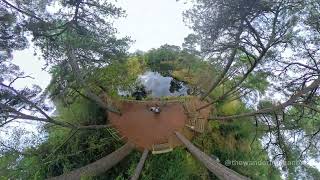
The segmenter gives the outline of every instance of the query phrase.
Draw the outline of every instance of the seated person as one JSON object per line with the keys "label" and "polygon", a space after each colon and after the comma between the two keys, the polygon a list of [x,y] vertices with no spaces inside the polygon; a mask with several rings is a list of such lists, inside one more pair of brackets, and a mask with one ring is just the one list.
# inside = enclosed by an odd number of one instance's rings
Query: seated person
{"label": "seated person", "polygon": [[151,111],[157,114],[161,112],[161,111],[159,106],[154,106],[156,107],[150,107],[150,111]]}

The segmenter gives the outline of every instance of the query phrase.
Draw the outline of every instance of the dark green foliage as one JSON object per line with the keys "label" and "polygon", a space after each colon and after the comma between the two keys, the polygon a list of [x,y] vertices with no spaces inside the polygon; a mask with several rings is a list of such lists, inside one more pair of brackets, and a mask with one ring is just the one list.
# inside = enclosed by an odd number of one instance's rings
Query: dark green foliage
{"label": "dark green foliage", "polygon": [[[90,101],[84,92],[84,86],[101,98],[118,97],[118,90],[132,91],[138,75],[147,70],[157,71],[167,76],[171,75],[194,86],[194,94],[198,95],[207,90],[224,68],[228,60],[231,65],[222,80],[208,96],[215,101],[213,114],[217,116],[234,115],[250,111],[239,96],[245,96],[247,92],[256,91],[263,95],[267,90],[282,92],[287,98],[304,88],[319,76],[318,64],[319,54],[319,31],[320,3],[315,0],[300,1],[208,0],[196,0],[194,6],[185,13],[185,19],[191,26],[195,33],[186,38],[182,50],[179,46],[165,45],[144,53],[138,52],[127,57],[129,38],[117,38],[115,29],[112,25],[111,20],[125,16],[123,10],[106,1],[82,1],[78,0],[58,1],[54,0],[14,1],[13,5],[3,0],[0,4],[0,83],[9,82],[24,74],[16,66],[9,63],[14,50],[21,50],[27,47],[27,34],[31,36],[34,43],[41,51],[47,66],[52,75],[52,80],[46,91],[57,107],[55,119],[75,125],[103,125],[107,123],[106,112]],[[266,151],[261,144],[260,139],[270,132],[275,138],[272,144],[278,148],[282,160],[290,161],[307,157],[318,158],[319,154],[317,143],[319,139],[318,90],[314,89],[307,93],[300,95],[296,102],[290,106],[263,116],[255,122],[248,118],[237,119],[232,122],[210,122],[207,131],[194,139],[194,143],[204,151],[213,157],[217,156],[223,164],[228,160],[235,161],[260,161],[265,163],[270,161]],[[47,138],[41,145],[21,151],[10,149],[0,155],[0,179],[42,179],[62,174],[86,165],[109,154],[120,147],[122,143],[115,140],[106,129],[80,131],[46,124],[44,128]],[[177,148],[172,152],[160,155],[149,156],[140,179],[178,180],[215,178],[183,148]],[[30,111],[30,114],[38,114],[40,109],[47,110],[40,87],[26,88],[15,91],[2,85],[0,91],[0,124],[10,122],[9,116],[19,120],[20,111]],[[249,165],[225,164],[230,168],[253,179],[280,179],[280,172],[272,165]],[[134,152],[111,170],[100,176],[89,179],[128,179],[132,174],[141,154]],[[288,179],[319,179],[319,171],[307,165],[288,165],[282,169],[289,171]],[[284,134],[292,131],[304,132],[303,137],[298,139],[296,144],[289,140],[293,137]],[[258,110],[274,107],[278,104],[270,101],[260,101]],[[287,50],[292,51],[292,57],[283,59],[283,53]],[[48,11],[48,6],[56,5],[56,11]],[[72,59],[79,69],[78,73],[71,65]],[[76,81],[76,77],[80,77],[82,84]],[[235,52],[234,58],[230,58],[231,52]],[[199,58],[200,53],[207,59]],[[267,125],[260,122],[267,121]]]}
{"label": "dark green foliage", "polygon": [[[210,122],[209,126],[209,130],[205,133],[197,137],[194,142],[197,146],[202,148],[206,152],[214,157],[218,157],[221,163],[234,170],[240,173],[253,179],[280,179],[280,175],[278,170],[274,166],[270,165],[267,154],[262,148],[258,138],[264,134],[260,132],[256,132],[254,125],[250,122],[246,120],[238,121],[237,122],[231,123]],[[247,165],[239,164],[239,162],[254,163],[256,162],[265,163],[264,165]]]}
{"label": "dark green foliage", "polygon": [[[207,175],[207,170],[184,149],[178,148],[173,151],[167,154],[153,155],[150,153],[145,163],[140,179],[144,180],[148,180],[152,179],[157,180],[191,180],[206,179],[208,174]],[[133,152],[126,158],[117,165],[107,172],[100,176],[92,179],[101,180],[105,178],[119,180],[125,180],[130,178],[133,173],[140,158],[141,154],[140,152]]]}
{"label": "dark green foliage", "polygon": [[154,155],[149,157],[146,162],[141,178],[143,180],[147,180],[151,179],[160,180],[166,179],[167,180],[194,180],[198,179],[205,178],[207,173],[205,168],[201,166],[199,162],[198,162],[184,149],[180,148],[176,148],[174,151],[166,154]]}
{"label": "dark green foliage", "polygon": [[[107,155],[115,150],[120,147],[120,144],[113,139],[110,135],[107,130],[103,130],[99,131],[81,131],[77,132],[75,136],[63,147],[50,157],[46,159],[48,161],[47,172],[44,174],[49,177],[52,176],[56,176],[68,171],[84,166]],[[57,136],[52,138],[58,138]]]}
{"label": "dark green foliage", "polygon": [[[121,143],[115,140],[109,133],[108,129],[92,130],[84,130],[80,131],[67,129],[53,126],[54,127],[47,127],[48,136],[46,141],[37,148],[25,151],[25,155],[21,156],[17,156],[13,153],[8,152],[1,160],[0,166],[5,166],[9,167],[11,163],[16,167],[7,171],[4,175],[5,177],[17,179],[21,178],[33,179],[31,178],[40,179],[56,176],[77,168],[84,166],[109,154],[121,146]],[[67,107],[57,104],[57,110],[61,119],[70,123],[83,125],[102,124],[106,124],[107,120],[103,111],[93,103],[80,97],[77,101]]]}
{"label": "dark green foliage", "polygon": [[256,71],[258,72],[254,72],[249,75],[246,80],[243,84],[243,87],[248,89],[255,90],[259,91],[260,93],[264,94],[268,87],[269,83],[267,79],[269,75],[269,73],[260,71]]}
{"label": "dark green foliage", "polygon": [[13,50],[21,50],[27,47],[28,43],[26,38],[24,34],[25,29],[24,24],[21,20],[19,20],[17,16],[19,14],[11,12],[7,9],[2,6],[0,6],[0,64],[9,58],[12,58],[12,54],[11,54]]}
{"label": "dark green foliage", "polygon": [[57,106],[56,112],[59,114],[60,118],[61,119],[68,122],[73,124],[90,125],[102,125],[106,123],[107,119],[105,111],[93,102],[89,100],[82,97],[78,97],[73,103],[67,106],[65,106],[58,101],[56,104]]}
{"label": "dark green foliage", "polygon": [[169,75],[170,71],[172,71],[174,67],[174,61],[176,61],[178,59],[180,51],[181,51],[180,47],[169,45],[164,45],[157,49],[153,49],[147,52],[145,55],[147,63],[151,70],[154,71],[162,73],[165,75]]}
{"label": "dark green foliage", "polygon": [[124,159],[118,164],[114,167],[100,176],[99,176],[93,179],[100,180],[108,179],[121,180],[125,180],[130,179],[130,178],[134,171],[139,161],[141,154],[141,153],[137,151],[133,151],[129,156]]}
{"label": "dark green foliage", "polygon": [[305,171],[306,172],[308,173],[304,174],[299,174],[298,177],[302,179],[306,179],[315,180],[319,179],[320,175],[319,170],[315,168],[308,165],[303,165],[302,169],[303,168]]}

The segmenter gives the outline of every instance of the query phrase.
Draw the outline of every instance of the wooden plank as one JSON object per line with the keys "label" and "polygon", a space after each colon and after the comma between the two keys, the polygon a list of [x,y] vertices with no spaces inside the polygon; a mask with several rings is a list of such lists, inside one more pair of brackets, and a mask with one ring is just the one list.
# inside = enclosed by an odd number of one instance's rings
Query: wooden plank
{"label": "wooden plank", "polygon": [[162,144],[157,144],[152,146],[152,154],[160,154],[169,152],[173,150],[173,149],[170,144],[171,143],[166,143]]}
{"label": "wooden plank", "polygon": [[131,180],[138,180],[139,177],[142,171],[143,167],[148,155],[149,151],[148,149],[144,149],[144,151],[140,159],[138,164],[132,177],[131,176]]}
{"label": "wooden plank", "polygon": [[207,155],[191,143],[188,139],[178,132],[175,132],[175,133],[178,138],[187,148],[193,156],[203,163],[203,165],[220,179],[223,180],[247,180],[250,178],[245,177],[231,169],[228,168],[217,161],[213,159],[209,156]]}

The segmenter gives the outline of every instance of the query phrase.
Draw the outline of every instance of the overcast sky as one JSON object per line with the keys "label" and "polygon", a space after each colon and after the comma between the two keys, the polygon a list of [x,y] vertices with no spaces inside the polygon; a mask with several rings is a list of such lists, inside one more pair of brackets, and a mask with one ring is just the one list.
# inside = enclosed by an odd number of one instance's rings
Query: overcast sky
{"label": "overcast sky", "polygon": [[141,50],[146,51],[152,48],[155,48],[167,43],[168,44],[181,46],[185,37],[191,32],[185,25],[184,26],[182,13],[188,6],[182,2],[176,2],[176,0],[119,0],[117,3],[127,11],[127,18],[119,20],[116,24],[121,35],[127,35],[132,37],[132,39],[136,41],[131,47],[130,51]]}
{"label": "overcast sky", "polygon": [[[117,4],[127,11],[127,17],[115,21],[115,25],[118,29],[119,33],[119,37],[130,36],[135,42],[131,45],[130,52],[133,52],[137,50],[141,50],[146,51],[152,48],[156,48],[164,44],[168,44],[181,46],[185,37],[191,32],[184,24],[182,14],[187,5],[182,2],[177,2],[174,0],[118,0]],[[15,85],[22,88],[27,85],[37,84],[44,88],[46,87],[50,80],[50,75],[46,72],[42,71],[43,61],[38,59],[38,57],[34,56],[34,51],[32,46],[24,51],[15,51],[13,62],[21,67],[21,68],[25,73],[34,77],[34,79],[16,81]]]}
{"label": "overcast sky", "polygon": [[[127,17],[117,20],[115,24],[119,32],[119,37],[129,36],[135,41],[130,48],[130,52],[133,52],[137,50],[141,50],[146,51],[152,48],[156,48],[164,44],[168,44],[181,46],[185,37],[192,32],[185,25],[183,22],[182,12],[189,6],[181,2],[176,2],[176,0],[118,0],[118,4],[127,11]],[[34,77],[34,79],[16,81],[15,86],[20,87],[28,86],[32,84],[36,84],[44,88],[48,85],[50,78],[49,74],[42,70],[44,63],[35,56],[34,57],[34,51],[32,45],[30,48],[23,51],[15,51],[13,62],[21,67],[21,68],[25,73]],[[320,165],[312,160],[310,164],[316,165],[318,169],[320,169]]]}
{"label": "overcast sky", "polygon": [[[186,5],[181,2],[176,2],[176,0],[118,0],[117,4],[127,12],[127,17],[115,21],[115,25],[118,29],[119,33],[118,37],[130,36],[135,42],[131,45],[130,52],[133,52],[137,50],[141,50],[146,51],[152,48],[156,48],[164,44],[178,45],[179,47],[183,42],[184,38],[191,32],[183,23],[182,12],[186,9]],[[22,71],[31,76],[35,79],[23,79],[15,82],[14,86],[18,88],[22,88],[36,84],[44,89],[50,81],[50,75],[46,72],[42,70],[45,62],[34,55],[34,49],[32,45],[28,49],[21,51],[15,51],[13,55],[13,63],[19,65]],[[24,125],[15,124],[11,124],[13,128],[18,126],[28,131],[32,131],[36,129],[33,125],[29,125],[24,123]],[[11,134],[13,129],[9,128],[7,132],[0,132],[0,137],[7,137]]]}

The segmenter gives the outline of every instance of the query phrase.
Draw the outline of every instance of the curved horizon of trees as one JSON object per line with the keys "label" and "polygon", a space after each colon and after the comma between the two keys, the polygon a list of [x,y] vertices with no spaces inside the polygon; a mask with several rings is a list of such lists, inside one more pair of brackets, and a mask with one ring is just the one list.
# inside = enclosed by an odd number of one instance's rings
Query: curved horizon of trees
{"label": "curved horizon of trees", "polygon": [[[195,32],[192,36],[200,46],[203,56],[214,58],[213,64],[217,67],[221,67],[221,72],[213,80],[208,90],[202,95],[202,99],[208,97],[213,90],[223,87],[225,79],[231,80],[232,84],[220,96],[210,100],[210,104],[218,103],[229,98],[233,99],[252,95],[249,82],[262,75],[268,80],[268,91],[281,97],[282,101],[277,100],[264,102],[258,102],[257,109],[227,116],[215,115],[209,119],[216,120],[229,120],[236,121],[241,118],[254,119],[256,125],[267,125],[270,133],[270,140],[268,144],[276,144],[276,151],[272,155],[273,160],[280,159],[287,161],[294,160],[302,160],[308,156],[319,157],[319,132],[318,97],[320,80],[318,67],[319,63],[319,28],[318,24],[319,12],[319,1],[287,1],[283,0],[275,1],[258,1],[252,0],[236,1],[213,1],[197,0],[192,8],[185,13],[185,20]],[[299,173],[299,168],[287,165],[289,171],[288,178],[292,178]],[[306,145],[300,144],[307,141]]]}
{"label": "curved horizon of trees", "polygon": [[[254,157],[271,161],[306,161],[311,158],[319,159],[320,126],[318,101],[320,80],[319,72],[320,4],[317,0],[296,1],[282,0],[269,1],[259,0],[222,1],[196,0],[191,8],[184,13],[184,21],[195,32],[186,38],[182,48],[175,46],[165,45],[142,54],[142,61],[137,55],[129,55],[127,51],[131,42],[129,38],[116,38],[116,30],[112,25],[112,21],[125,16],[125,11],[108,2],[79,0],[47,1],[14,1],[0,0],[0,75],[0,128],[4,128],[12,122],[26,120],[45,123],[44,127],[48,133],[48,140],[34,149],[27,149],[22,152],[1,142],[4,149],[0,165],[13,171],[2,172],[4,176],[49,178],[63,174],[78,178],[86,171],[88,176],[105,173],[106,177],[114,177],[125,167],[126,163],[113,167],[125,157],[130,166],[125,176],[131,176],[138,156],[136,152],[131,156],[126,157],[133,149],[132,145],[115,141],[108,130],[110,126],[104,122],[106,112],[122,114],[110,97],[117,97],[115,89],[120,85],[128,86],[145,66],[155,71],[162,71],[167,74],[176,75],[199,90],[194,93],[208,104],[198,108],[199,111],[213,106],[207,133],[195,138],[194,142],[200,149],[208,154],[217,154],[222,161],[231,157],[245,160],[250,149],[260,149],[264,155],[254,153]],[[28,37],[41,53],[46,64],[44,68],[52,74],[53,78],[48,88],[44,91],[37,85],[28,88],[16,89],[13,84],[19,79],[30,78],[17,66],[11,63],[13,51],[28,48]],[[308,165],[289,165],[284,163],[282,167],[287,174],[288,179],[302,178],[315,179],[319,178],[319,171]],[[277,171],[274,166],[260,167],[258,176],[253,174],[256,169],[229,166],[235,171],[252,178],[274,178],[267,171]],[[176,149],[173,156],[185,162],[178,165],[183,169],[192,169],[196,172],[208,172],[187,157],[189,156]],[[56,98],[56,104],[60,104],[60,115],[54,117],[48,114],[50,107],[44,102],[49,98]],[[186,142],[187,147],[202,162],[211,158],[203,155]],[[268,138],[264,148],[260,146],[258,139]],[[29,164],[36,165],[39,169],[30,170]],[[85,154],[75,151],[80,147]],[[70,139],[77,140],[73,147]],[[201,77],[193,84],[192,80],[197,77]],[[191,79],[184,79],[187,73]],[[215,143],[220,144],[219,148],[214,147]],[[104,172],[112,168],[112,173]],[[222,178],[218,171],[214,174]],[[40,167],[45,164],[46,170]],[[97,169],[96,162],[101,168]],[[253,141],[249,142],[254,134]]]}

